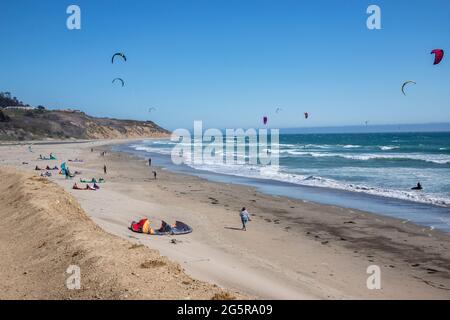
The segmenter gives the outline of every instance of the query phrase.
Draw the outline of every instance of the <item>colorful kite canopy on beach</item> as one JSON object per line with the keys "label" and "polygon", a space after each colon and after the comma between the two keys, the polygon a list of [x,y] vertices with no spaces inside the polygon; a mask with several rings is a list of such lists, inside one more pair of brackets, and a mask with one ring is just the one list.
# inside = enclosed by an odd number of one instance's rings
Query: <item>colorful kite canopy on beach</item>
{"label": "colorful kite canopy on beach", "polygon": [[145,218],[138,221],[132,221],[132,222],[129,228],[132,232],[141,233],[153,235],[179,235],[191,233],[193,230],[192,228],[183,222],[177,221],[172,225],[170,225],[163,220],[159,229],[153,229],[150,225],[150,221]]}

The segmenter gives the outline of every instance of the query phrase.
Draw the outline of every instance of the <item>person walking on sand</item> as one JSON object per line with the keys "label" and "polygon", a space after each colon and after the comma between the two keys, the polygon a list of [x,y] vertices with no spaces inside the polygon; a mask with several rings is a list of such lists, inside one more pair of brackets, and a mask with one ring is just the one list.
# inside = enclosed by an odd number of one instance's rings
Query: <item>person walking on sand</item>
{"label": "person walking on sand", "polygon": [[153,159],[149,158],[148,163],[149,163],[149,167],[151,167],[151,164],[152,160]]}
{"label": "person walking on sand", "polygon": [[245,231],[246,231],[246,225],[248,221],[251,221],[249,214],[245,207],[243,207],[240,213],[240,216],[243,228],[242,226],[242,230]]}
{"label": "person walking on sand", "polygon": [[154,178],[156,181],[157,177],[157,172],[155,171],[153,171]]}
{"label": "person walking on sand", "polygon": [[107,174],[107,170],[106,163],[103,168],[104,170],[104,174]]}

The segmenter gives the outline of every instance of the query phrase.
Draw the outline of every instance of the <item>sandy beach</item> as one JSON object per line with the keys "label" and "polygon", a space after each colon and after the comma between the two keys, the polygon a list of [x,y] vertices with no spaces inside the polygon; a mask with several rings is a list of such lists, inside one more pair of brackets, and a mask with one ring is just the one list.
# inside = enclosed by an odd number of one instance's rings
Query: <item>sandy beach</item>
{"label": "sandy beach", "polygon": [[[210,298],[220,291],[215,285],[227,290],[237,297],[253,297],[264,299],[450,299],[450,235],[399,220],[349,209],[262,194],[249,187],[212,182],[191,176],[173,173],[153,167],[149,168],[146,160],[123,153],[111,152],[109,146],[123,141],[104,140],[79,143],[33,145],[33,152],[29,152],[28,145],[0,145],[2,186],[2,255],[10,257],[2,262],[1,275],[3,297],[33,298],[40,296],[38,292],[22,296],[24,291],[16,288],[47,282],[44,274],[29,280],[34,266],[46,260],[67,258],[61,261],[59,281],[65,276],[63,267],[70,259],[56,251],[46,258],[19,241],[27,236],[25,229],[17,233],[9,226],[21,219],[20,213],[32,217],[40,213],[23,208],[16,213],[5,204],[18,192],[7,191],[10,185],[24,193],[22,198],[32,202],[47,197],[40,188],[23,182],[19,186],[13,182],[28,175],[40,175],[34,167],[57,166],[69,159],[83,159],[82,163],[68,163],[72,171],[77,170],[83,173],[70,181],[55,173],[49,178],[27,178],[48,186],[47,180],[55,182],[79,203],[78,214],[83,210],[90,219],[81,218],[60,237],[64,244],[76,250],[80,245],[93,257],[95,270],[103,272],[103,268],[120,280],[120,286],[105,286],[109,298]],[[177,270],[176,274],[190,280],[184,280],[197,285],[178,287],[180,283],[174,280],[157,285],[157,293],[131,281],[133,272],[139,274],[139,279],[152,283],[152,270],[131,271],[151,255],[160,257],[157,252],[168,258],[159,258]],[[128,229],[131,220],[148,217],[154,227],[158,227],[162,219],[170,223],[180,220],[192,226],[194,233],[178,237],[135,234]],[[107,181],[96,191],[71,190],[74,181],[102,177]],[[381,290],[368,290],[366,283],[368,276],[366,270],[372,264],[381,268]],[[239,210],[244,206],[248,208],[252,219],[246,232],[240,230]],[[70,233],[86,226],[96,232],[87,238]],[[31,240],[34,246],[39,246],[47,235],[36,231]],[[37,160],[39,154],[47,155],[52,153],[59,159],[49,161]],[[86,297],[95,297],[95,289],[86,290]],[[126,265],[106,263],[115,260],[128,261]],[[59,297],[72,297],[61,288]],[[125,296],[132,288],[140,288],[139,292]],[[54,197],[66,198],[65,194],[54,191]],[[18,268],[26,260],[29,269]],[[157,180],[153,179],[152,169],[158,171]],[[135,250],[128,250],[133,245],[145,245]],[[70,215],[74,209],[68,206],[65,215]],[[63,213],[54,210],[55,217],[60,218]],[[103,165],[107,165],[107,174],[103,174]],[[44,298],[55,297],[50,291]],[[53,248],[60,248],[55,241]],[[82,294],[72,298],[84,298]],[[99,154],[106,150],[105,157]],[[58,224],[67,224],[64,219]]]}

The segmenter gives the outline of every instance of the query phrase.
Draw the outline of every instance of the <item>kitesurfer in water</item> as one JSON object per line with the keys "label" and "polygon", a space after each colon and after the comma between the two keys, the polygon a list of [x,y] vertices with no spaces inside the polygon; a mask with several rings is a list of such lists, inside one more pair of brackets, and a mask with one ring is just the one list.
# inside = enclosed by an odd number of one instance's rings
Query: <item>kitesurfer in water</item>
{"label": "kitesurfer in water", "polygon": [[423,189],[420,182],[418,182],[416,187],[413,187],[412,190],[422,190]]}

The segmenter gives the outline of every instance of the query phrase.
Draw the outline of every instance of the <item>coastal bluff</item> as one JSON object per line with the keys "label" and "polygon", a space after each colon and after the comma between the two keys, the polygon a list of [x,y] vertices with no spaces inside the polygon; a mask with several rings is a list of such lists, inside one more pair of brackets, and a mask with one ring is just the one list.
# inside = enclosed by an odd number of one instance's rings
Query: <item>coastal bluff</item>
{"label": "coastal bluff", "polygon": [[170,132],[151,121],[126,120],[94,117],[77,110],[49,110],[42,108],[10,107],[10,108],[0,108],[0,141],[18,141],[41,140],[92,139],[120,139],[160,137],[169,136]]}

